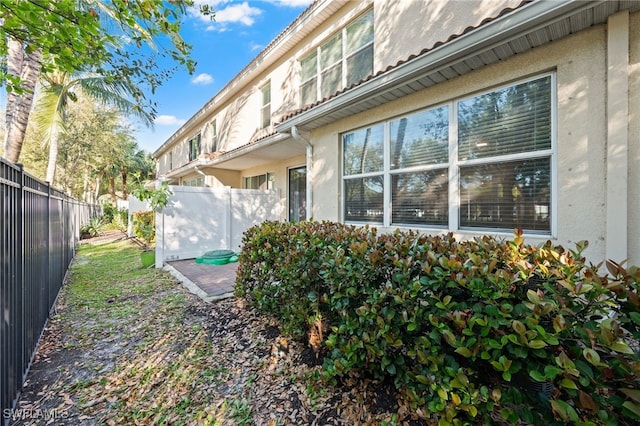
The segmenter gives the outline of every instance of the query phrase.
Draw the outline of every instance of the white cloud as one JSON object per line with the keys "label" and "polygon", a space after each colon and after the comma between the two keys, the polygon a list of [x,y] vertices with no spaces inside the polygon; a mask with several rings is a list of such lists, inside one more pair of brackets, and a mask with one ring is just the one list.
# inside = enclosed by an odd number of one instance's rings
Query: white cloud
{"label": "white cloud", "polygon": [[179,119],[176,117],[172,115],[160,115],[155,118],[154,123],[158,125],[164,126],[181,125],[185,123],[187,121],[184,119]]}
{"label": "white cloud", "polygon": [[249,45],[249,49],[252,51],[256,51],[260,50],[264,48],[264,45],[258,44],[254,42],[250,42]]}
{"label": "white cloud", "polygon": [[[208,2],[204,0],[197,0],[194,4],[190,11],[191,15],[197,17],[202,21],[210,24],[216,27],[224,27],[225,25],[238,23],[247,26],[251,26],[255,23],[255,19],[263,13],[263,10],[251,6],[246,2],[228,4],[228,1],[220,1]],[[200,14],[199,7],[200,3],[209,4],[213,6],[215,16],[213,22],[210,17]],[[211,31],[211,28],[206,29]]]}
{"label": "white cloud", "polygon": [[191,81],[193,84],[200,85],[207,85],[213,83],[214,80],[212,76],[206,73],[201,73],[194,77]]}
{"label": "white cloud", "polygon": [[306,7],[311,4],[313,0],[272,0],[272,4],[273,3],[280,6],[289,7]]}
{"label": "white cloud", "polygon": [[228,23],[240,23],[246,26],[250,26],[254,24],[255,18],[263,13],[261,9],[249,6],[248,2],[244,2],[240,4],[234,4],[215,12],[215,22],[223,24]]}

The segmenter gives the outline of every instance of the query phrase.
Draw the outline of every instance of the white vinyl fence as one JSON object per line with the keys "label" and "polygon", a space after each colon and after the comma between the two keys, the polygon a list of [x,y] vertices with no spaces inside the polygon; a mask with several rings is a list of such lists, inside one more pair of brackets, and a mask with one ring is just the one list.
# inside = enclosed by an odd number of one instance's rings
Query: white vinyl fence
{"label": "white vinyl fence", "polygon": [[[162,267],[165,261],[196,258],[211,250],[226,249],[239,252],[244,231],[249,228],[266,220],[279,220],[283,217],[284,207],[276,190],[253,190],[226,188],[218,189],[182,186],[169,186],[172,193],[168,204],[161,213],[156,213],[156,267]],[[129,214],[142,210],[148,210],[148,205],[130,196]]]}

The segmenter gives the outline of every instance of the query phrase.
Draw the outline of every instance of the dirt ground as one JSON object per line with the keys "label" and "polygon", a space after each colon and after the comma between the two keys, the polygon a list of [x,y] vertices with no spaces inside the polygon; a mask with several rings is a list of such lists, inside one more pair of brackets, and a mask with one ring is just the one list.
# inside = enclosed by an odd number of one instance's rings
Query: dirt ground
{"label": "dirt ground", "polygon": [[[335,388],[321,381],[321,360],[306,345],[291,341],[281,334],[277,323],[256,313],[234,298],[211,303],[203,302],[174,281],[140,300],[134,300],[140,307],[140,317],[132,321],[122,320],[109,323],[108,330],[95,333],[76,345],[78,330],[87,326],[88,317],[59,315],[69,309],[64,290],[46,328],[17,405],[13,425],[175,424],[335,425],[396,424],[417,425],[429,423],[403,405],[393,386],[364,378],[347,380]],[[208,358],[197,363],[207,363],[206,371],[216,380],[195,379],[187,384],[166,384],[167,379],[140,378],[140,362],[125,375],[125,371],[135,358],[150,365],[166,358],[184,358],[189,345],[201,338]],[[159,411],[158,404],[169,404],[178,388],[188,389],[189,394],[180,396],[182,402],[207,404],[206,413],[199,418],[189,411],[189,404],[174,404],[161,415],[136,414],[132,401],[136,399]],[[164,324],[156,305],[169,297],[179,301],[182,315],[180,324]],[[163,331],[143,325],[147,317],[152,324],[163,324]],[[155,343],[140,352],[140,342],[148,341],[150,336]],[[100,237],[104,240],[123,239],[121,234]],[[163,342],[162,357],[150,349],[158,349]]]}

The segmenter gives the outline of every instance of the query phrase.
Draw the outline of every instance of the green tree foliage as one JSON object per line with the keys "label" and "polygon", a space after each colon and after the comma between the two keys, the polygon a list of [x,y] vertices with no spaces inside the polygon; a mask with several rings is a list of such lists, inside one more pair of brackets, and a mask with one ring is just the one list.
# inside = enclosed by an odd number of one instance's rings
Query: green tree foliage
{"label": "green tree foliage", "polygon": [[[93,71],[112,79],[149,84],[153,91],[170,73],[166,71],[158,72],[158,57],[170,57],[192,72],[196,63],[189,57],[191,46],[184,41],[180,35],[182,17],[187,13],[187,8],[193,5],[193,0],[113,0],[109,1],[89,0],[30,1],[16,0],[3,0],[0,4],[0,17],[3,21],[0,36],[4,41],[9,38],[19,41],[27,54],[39,50],[52,59],[41,64],[44,72],[60,71],[64,72]],[[9,91],[20,90],[22,82],[18,76],[10,75],[4,69],[0,74],[0,84],[6,84]],[[3,42],[0,46],[0,56],[6,57],[8,52],[7,44]],[[171,43],[169,47],[155,42],[159,38],[168,39]],[[143,49],[144,45],[151,46],[154,50]],[[209,14],[209,9],[204,7],[203,12]],[[145,97],[140,91],[139,98]]]}
{"label": "green tree foliage", "polygon": [[[152,179],[155,167],[154,160],[138,147],[132,134],[132,130],[122,115],[120,111],[94,102],[91,97],[79,96],[77,102],[71,102],[68,106],[65,132],[60,139],[56,176],[53,185],[62,189],[65,193],[86,201],[95,202],[99,196],[109,193],[113,202],[120,194],[125,200],[128,193],[127,182],[132,180],[137,173],[144,179]],[[40,143],[44,139],[39,128],[32,125],[27,133],[22,161],[27,171],[40,179],[44,179],[48,161],[47,152]]]}
{"label": "green tree foliage", "polygon": [[[136,109],[155,115],[155,105],[147,99],[144,88],[148,87],[151,93],[172,74],[173,69],[164,69],[158,66],[159,59],[168,57],[192,73],[196,64],[190,57],[190,46],[180,37],[181,19],[193,4],[193,0],[112,0],[108,1],[90,0],[31,1],[15,0],[3,0],[0,4],[0,57],[5,59],[5,66],[0,67],[0,84],[5,85],[8,92],[4,154],[10,161],[18,161],[27,125],[35,84],[40,73],[64,72],[68,73],[89,72],[101,75],[106,81],[119,82],[135,89],[131,94]],[[211,14],[209,7],[201,7],[202,13]]]}
{"label": "green tree foliage", "polygon": [[129,86],[126,81],[115,81],[98,75],[88,74],[76,75],[63,72],[54,72],[43,76],[43,86],[34,117],[39,128],[44,136],[43,145],[49,145],[49,156],[47,170],[45,179],[50,182],[54,182],[60,138],[65,134],[69,115],[67,111],[71,102],[75,101],[82,95],[90,97],[93,101],[112,106],[121,112],[135,115],[149,125],[153,123],[150,115],[142,110],[136,108],[135,104],[129,100],[129,95],[136,92],[136,88]]}

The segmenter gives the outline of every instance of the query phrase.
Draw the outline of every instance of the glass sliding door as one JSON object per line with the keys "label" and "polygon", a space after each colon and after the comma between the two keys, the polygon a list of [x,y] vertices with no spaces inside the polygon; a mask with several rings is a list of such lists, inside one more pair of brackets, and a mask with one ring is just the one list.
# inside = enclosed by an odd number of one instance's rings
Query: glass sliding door
{"label": "glass sliding door", "polygon": [[288,186],[289,220],[293,222],[302,221],[307,219],[306,204],[306,166],[294,168],[289,169]]}

